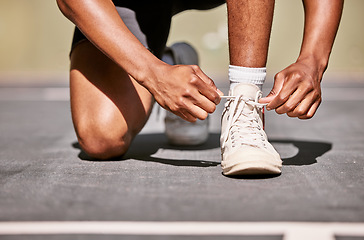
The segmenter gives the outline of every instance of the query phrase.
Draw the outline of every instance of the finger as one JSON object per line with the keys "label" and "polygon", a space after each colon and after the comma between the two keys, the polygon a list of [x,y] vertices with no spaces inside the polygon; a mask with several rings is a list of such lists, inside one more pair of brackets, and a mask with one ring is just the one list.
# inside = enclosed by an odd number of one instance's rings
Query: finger
{"label": "finger", "polygon": [[306,89],[302,89],[298,88],[288,99],[285,103],[277,108],[276,107],[276,112],[279,114],[290,113],[288,112],[293,112],[294,110],[298,105],[298,104],[302,102],[302,101],[306,96],[308,92],[308,90]]}
{"label": "finger", "polygon": [[[211,103],[216,106],[217,105],[220,103],[221,99],[221,98],[220,94],[213,90],[209,89],[205,86],[199,84],[197,85],[198,91],[198,95],[196,95],[199,100],[198,102],[200,102],[204,105],[201,105],[201,107],[211,105],[206,102],[207,101]],[[207,109],[203,108],[206,110],[210,109],[211,107]]]}
{"label": "finger", "polygon": [[316,95],[315,97],[313,90],[306,95],[306,96],[292,111],[287,114],[288,116],[293,117],[305,117],[312,106],[316,103],[318,99]]}
{"label": "finger", "polygon": [[286,103],[286,102],[295,91],[296,91],[297,87],[294,82],[296,81],[289,81],[287,80],[283,82],[281,88],[272,101],[267,105],[267,110],[276,109]]}
{"label": "finger", "polygon": [[307,113],[307,114],[304,115],[299,117],[299,119],[309,119],[313,117],[321,103],[321,98],[317,100],[311,107]]}
{"label": "finger", "polygon": [[208,115],[208,112],[207,112],[198,106],[194,105],[192,105],[187,108],[189,109],[186,109],[190,115],[191,114],[194,117],[199,119],[202,120],[206,119]]}
{"label": "finger", "polygon": [[196,98],[193,101],[194,105],[198,106],[199,107],[208,113],[212,113],[216,110],[216,106],[215,103],[212,102],[203,95],[199,93],[197,93],[194,97]]}
{"label": "finger", "polygon": [[186,109],[182,108],[181,107],[176,109],[177,110],[173,110],[166,106],[166,110],[167,110],[179,117],[183,119],[184,120],[191,122],[195,122],[197,120],[196,117],[192,116]]}
{"label": "finger", "polygon": [[[173,112],[177,115],[190,122],[194,122],[198,119],[204,120],[208,116],[208,112],[203,109],[200,107],[194,104],[198,100],[194,99],[185,99],[185,100],[179,103],[179,107],[174,111],[171,112]],[[211,105],[215,106],[214,104],[205,98],[205,101],[209,102]],[[196,91],[196,95],[200,95],[202,98],[203,96]]]}
{"label": "finger", "polygon": [[180,111],[183,109],[190,113],[191,115],[200,119],[205,118],[208,113],[213,113],[216,109],[216,105],[198,91],[196,90],[192,90],[187,92],[184,96],[182,101],[180,101],[179,106]]}
{"label": "finger", "polygon": [[[274,84],[272,89],[269,94],[265,97],[260,99],[259,103],[270,103],[280,92],[283,86],[284,82],[284,78],[283,74],[277,73],[274,80]],[[268,111],[269,110],[272,109],[267,106]]]}
{"label": "finger", "polygon": [[192,66],[194,70],[196,75],[202,80],[202,82],[198,81],[196,81],[196,85],[199,89],[200,93],[207,97],[210,101],[214,102],[216,105],[220,103],[221,99],[221,97],[223,94],[216,86],[213,80],[206,75],[198,66],[194,65]]}
{"label": "finger", "polygon": [[[217,91],[220,97],[220,102],[221,100],[221,96],[224,96],[224,93],[219,89],[217,89]],[[218,105],[220,103],[219,101]]]}
{"label": "finger", "polygon": [[276,95],[272,94],[274,93],[269,93],[267,96],[260,99],[259,102],[260,103],[264,104],[269,103],[274,99]]}
{"label": "finger", "polygon": [[197,118],[193,116],[185,110],[181,110],[181,111],[173,113],[185,120],[190,122],[194,122],[198,119]]}

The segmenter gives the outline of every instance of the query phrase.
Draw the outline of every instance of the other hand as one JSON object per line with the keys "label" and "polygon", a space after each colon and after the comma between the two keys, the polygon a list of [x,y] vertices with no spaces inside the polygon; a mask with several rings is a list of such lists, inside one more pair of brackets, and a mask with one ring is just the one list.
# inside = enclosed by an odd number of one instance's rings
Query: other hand
{"label": "other hand", "polygon": [[278,114],[286,114],[290,117],[297,117],[300,119],[308,119],[313,117],[319,106],[322,100],[321,95],[321,89],[320,85],[322,74],[315,66],[316,66],[312,61],[304,60],[300,60],[275,75],[274,85],[270,93],[264,98],[260,99],[260,103],[268,103],[267,110],[275,109]]}
{"label": "other hand", "polygon": [[213,81],[196,65],[169,65],[164,68],[152,83],[149,83],[147,87],[159,104],[164,108],[186,120],[192,122],[196,121],[198,119],[202,120],[207,118],[208,114],[214,112],[221,99],[219,95],[223,95],[221,91],[217,89]]}

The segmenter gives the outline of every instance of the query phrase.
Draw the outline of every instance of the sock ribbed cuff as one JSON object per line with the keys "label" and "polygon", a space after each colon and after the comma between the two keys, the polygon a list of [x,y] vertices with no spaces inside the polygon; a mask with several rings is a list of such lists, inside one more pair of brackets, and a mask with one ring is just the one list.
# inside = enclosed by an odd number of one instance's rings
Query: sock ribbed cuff
{"label": "sock ribbed cuff", "polygon": [[229,65],[229,79],[231,83],[250,83],[258,85],[262,85],[264,83],[266,76],[266,69],[265,67],[261,68],[253,68],[243,67],[239,66]]}

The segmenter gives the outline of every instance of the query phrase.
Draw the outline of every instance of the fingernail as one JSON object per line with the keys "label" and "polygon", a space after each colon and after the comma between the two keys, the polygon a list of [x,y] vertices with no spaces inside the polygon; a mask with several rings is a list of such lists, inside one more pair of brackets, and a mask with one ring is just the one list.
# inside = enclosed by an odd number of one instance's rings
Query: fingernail
{"label": "fingernail", "polygon": [[224,94],[221,90],[217,89],[218,94],[221,96],[225,95]]}

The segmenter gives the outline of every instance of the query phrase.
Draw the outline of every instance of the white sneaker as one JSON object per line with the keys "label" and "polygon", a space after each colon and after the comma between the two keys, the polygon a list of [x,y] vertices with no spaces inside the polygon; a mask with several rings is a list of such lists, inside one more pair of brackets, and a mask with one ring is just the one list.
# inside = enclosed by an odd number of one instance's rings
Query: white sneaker
{"label": "white sneaker", "polygon": [[222,129],[220,141],[222,154],[222,167],[224,175],[241,175],[264,174],[277,174],[281,173],[282,161],[279,155],[271,144],[267,141],[267,136],[263,128],[263,117],[262,110],[265,105],[258,102],[262,95],[260,90],[255,84],[247,84],[241,83],[234,88],[230,95],[224,98],[228,98],[225,108],[222,115]]}
{"label": "white sneaker", "polygon": [[165,133],[168,139],[171,144],[176,145],[185,146],[190,145],[190,146],[203,144],[208,139],[209,131],[209,119],[203,120],[204,121],[198,120],[193,123],[184,120],[172,113],[167,110],[165,120]]}
{"label": "white sneaker", "polygon": [[[208,139],[209,133],[209,116],[205,121],[198,120],[193,123],[188,122],[168,111],[167,111],[165,119],[165,133],[170,143],[174,145],[199,145],[204,143]],[[193,47],[186,43],[180,42],[174,44],[168,48],[166,48],[164,56],[161,59],[170,64],[193,65],[198,65],[198,57],[197,53]]]}

